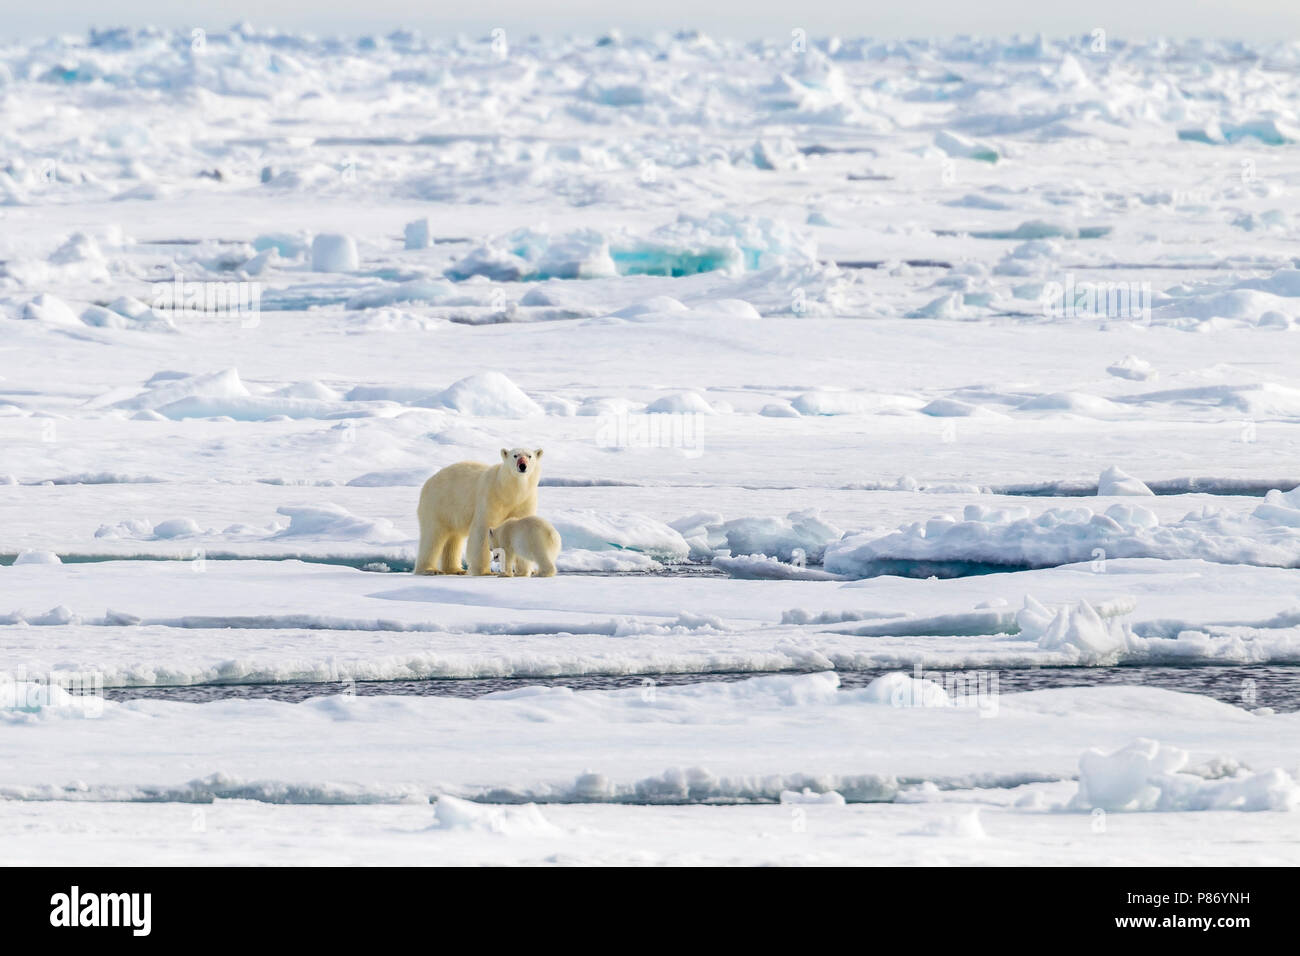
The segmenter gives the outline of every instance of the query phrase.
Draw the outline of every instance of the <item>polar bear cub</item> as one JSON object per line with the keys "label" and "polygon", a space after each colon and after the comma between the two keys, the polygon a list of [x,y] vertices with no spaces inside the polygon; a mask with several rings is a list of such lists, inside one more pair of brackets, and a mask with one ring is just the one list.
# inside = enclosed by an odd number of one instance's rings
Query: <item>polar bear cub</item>
{"label": "polar bear cub", "polygon": [[530,576],[536,568],[538,576],[547,577],[556,575],[556,558],[561,549],[561,539],[554,526],[536,515],[509,520],[489,531],[490,549],[502,549],[501,573],[506,576]]}
{"label": "polar bear cub", "polygon": [[456,463],[445,467],[428,479],[422,488],[417,509],[420,531],[420,540],[414,570],[418,574],[462,574],[461,557],[468,541],[466,560],[470,574],[485,575],[490,573],[489,530],[507,520],[535,515],[542,449],[502,448],[500,462],[493,465],[470,461]]}

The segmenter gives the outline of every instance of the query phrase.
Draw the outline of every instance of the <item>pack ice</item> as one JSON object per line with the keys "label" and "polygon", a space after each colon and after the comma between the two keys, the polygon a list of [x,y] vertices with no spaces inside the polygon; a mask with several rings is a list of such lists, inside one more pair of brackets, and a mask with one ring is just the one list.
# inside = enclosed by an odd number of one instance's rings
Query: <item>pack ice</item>
{"label": "pack ice", "polygon": [[[1296,44],[1074,37],[739,40],[692,31],[642,36],[307,35],[241,24],[223,30],[107,29],[0,45],[0,466],[0,743],[0,832],[10,861],[158,862],[177,845],[227,862],[1073,862],[1298,862],[1283,833],[1297,804],[1297,703],[1285,669],[1300,660],[1300,392],[1295,197],[1300,51]],[[438,468],[515,447],[546,448],[538,507],[564,540],[556,579],[412,577],[419,486]],[[506,680],[497,694],[425,695],[432,681]],[[190,803],[205,806],[222,846],[188,829]],[[1177,664],[1186,681],[1173,691],[1146,679]],[[1032,684],[1047,668],[1069,668],[1063,687]]]}

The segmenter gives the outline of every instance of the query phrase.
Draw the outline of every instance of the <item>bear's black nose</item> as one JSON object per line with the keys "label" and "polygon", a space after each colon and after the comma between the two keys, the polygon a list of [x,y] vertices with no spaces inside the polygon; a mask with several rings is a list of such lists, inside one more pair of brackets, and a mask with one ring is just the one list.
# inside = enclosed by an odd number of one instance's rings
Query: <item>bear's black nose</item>
{"label": "bear's black nose", "polygon": [[526,460],[518,460],[518,469],[520,473],[526,472],[527,466]]}

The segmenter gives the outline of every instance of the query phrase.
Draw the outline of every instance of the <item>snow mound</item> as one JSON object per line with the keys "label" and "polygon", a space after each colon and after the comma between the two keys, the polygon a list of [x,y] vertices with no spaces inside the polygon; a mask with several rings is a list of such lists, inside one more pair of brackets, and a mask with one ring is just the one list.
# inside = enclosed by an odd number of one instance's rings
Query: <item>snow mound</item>
{"label": "snow mound", "polygon": [[497,806],[476,803],[446,795],[439,795],[435,805],[436,829],[450,831],[466,831],[474,833],[493,833],[505,836],[552,836],[562,832],[545,819],[536,805],[531,803],[520,806]]}
{"label": "snow mound", "polygon": [[63,563],[59,556],[53,552],[41,550],[24,550],[17,555],[14,561],[14,565],[58,565]]}
{"label": "snow mound", "polygon": [[698,391],[685,391],[660,397],[647,405],[644,411],[649,414],[690,414],[715,415],[716,411]]}
{"label": "snow mound", "polygon": [[1135,381],[1151,381],[1158,378],[1158,373],[1149,362],[1132,355],[1128,355],[1106,368],[1109,375]]}
{"label": "snow mound", "polygon": [[[347,406],[335,401],[289,397],[285,393],[300,390],[295,385],[275,395],[254,395],[243,383],[236,368],[229,368],[218,372],[189,375],[181,373],[159,373],[147,382],[145,389],[135,395],[120,399],[112,392],[91,403],[140,412],[153,412],[164,418],[173,419],[226,417],[239,421],[263,421],[278,417],[290,419],[325,418],[348,413]],[[301,386],[310,391],[312,386]]]}
{"label": "snow mound", "polygon": [[1079,790],[1071,804],[1076,808],[1117,811],[1274,810],[1292,810],[1300,808],[1300,785],[1285,771],[1277,769],[1255,773],[1239,768],[1235,774],[1214,779],[1183,771],[1189,760],[1188,751],[1147,738],[1140,738],[1110,754],[1094,748],[1087,751],[1080,758]]}
{"label": "snow mound", "polygon": [[49,294],[40,294],[26,304],[22,312],[22,318],[58,327],[77,327],[84,328],[84,324],[70,306],[60,298]]}
{"label": "snow mound", "polygon": [[459,380],[440,393],[433,401],[433,405],[448,408],[467,415],[516,419],[545,414],[543,408],[530,398],[504,374],[494,371],[488,371],[475,374]]}
{"label": "snow mound", "polygon": [[346,308],[351,311],[360,312],[379,310],[376,314],[353,317],[349,327],[354,330],[365,328],[379,330],[390,329],[435,328],[442,322],[425,317],[412,316],[390,308],[402,304],[446,304],[456,293],[456,286],[443,279],[411,279],[398,282],[387,282],[361,290],[347,299]]}
{"label": "snow mound", "polygon": [[828,572],[867,578],[882,573],[938,573],[945,564],[972,563],[1013,568],[1037,568],[1121,558],[1198,559],[1215,562],[1289,568],[1300,560],[1300,516],[1280,492],[1260,505],[1252,516],[1235,516],[1212,509],[1190,513],[1179,521],[1162,524],[1151,510],[1134,504],[1116,503],[1100,514],[1086,507],[1048,509],[1032,518],[1024,508],[993,509],[975,505],[967,506],[961,519],[946,515],[912,523],[879,538],[867,533],[850,534],[827,547],[823,563]]}
{"label": "snow mound", "polygon": [[162,522],[153,527],[152,536],[156,539],[170,539],[198,535],[203,533],[202,529],[192,518],[178,518]]}
{"label": "snow mound", "polygon": [[845,693],[844,697],[860,701],[897,707],[910,707],[939,708],[952,706],[952,701],[942,685],[930,680],[914,678],[902,672],[894,672],[877,677],[861,690]]}
{"label": "snow mound", "polygon": [[432,469],[424,466],[413,468],[390,469],[365,473],[350,480],[346,484],[351,487],[421,487],[432,474]]}
{"label": "snow mound", "polygon": [[75,695],[54,683],[19,681],[8,679],[0,679],[0,712],[6,711],[42,718],[54,716],[70,718],[95,718],[101,716],[105,708],[118,706],[97,695]]}
{"label": "snow mound", "polygon": [[566,547],[557,558],[556,565],[559,571],[568,573],[583,572],[599,572],[603,573],[620,572],[647,572],[662,569],[662,564],[647,555],[632,550],[619,550],[593,551]]}
{"label": "snow mound", "polygon": [[807,416],[826,416],[883,413],[918,410],[926,404],[920,400],[906,396],[867,392],[843,391],[824,389],[801,394],[793,400],[792,406],[799,414]]}
{"label": "snow mound", "polygon": [[633,318],[645,315],[656,315],[677,313],[684,314],[691,311],[688,307],[678,300],[670,296],[660,295],[624,307],[610,314],[622,318]]}
{"label": "snow mound", "polygon": [[1017,411],[1034,411],[1059,412],[1104,419],[1125,415],[1124,408],[1111,400],[1090,394],[1077,392],[1058,392],[1046,394],[1029,399],[1017,406]]}
{"label": "snow mound", "polygon": [[752,580],[841,580],[838,576],[821,570],[784,562],[775,557],[758,554],[734,557],[718,555],[713,557],[711,564],[734,578]]}
{"label": "snow mound", "polygon": [[927,822],[915,829],[906,832],[907,835],[965,839],[984,839],[988,837],[981,822],[979,809],[975,808],[963,813],[947,815]]}
{"label": "snow mound", "polygon": [[611,512],[591,510],[569,510],[550,517],[552,522],[560,534],[566,548],[597,552],[613,550],[638,552],[659,561],[684,561],[690,553],[689,546],[681,534],[664,523],[643,514]]}
{"label": "snow mound", "polygon": [[154,410],[166,414],[163,410],[167,406],[185,399],[204,399],[219,400],[250,397],[250,393],[241,380],[236,368],[229,368],[217,372],[193,375],[185,375],[178,379],[154,377],[145,390],[133,397],[113,402],[112,407],[134,410]]}
{"label": "snow mound", "polygon": [[405,540],[405,536],[396,530],[389,519],[367,519],[359,517],[337,504],[328,503],[319,505],[280,506],[276,512],[290,518],[289,526],[276,534],[275,538],[312,537],[381,543],[389,543]]}
{"label": "snow mound", "polygon": [[1278,489],[1271,489],[1266,493],[1264,502],[1253,511],[1252,516],[1262,521],[1278,525],[1300,528],[1300,486],[1284,493]]}

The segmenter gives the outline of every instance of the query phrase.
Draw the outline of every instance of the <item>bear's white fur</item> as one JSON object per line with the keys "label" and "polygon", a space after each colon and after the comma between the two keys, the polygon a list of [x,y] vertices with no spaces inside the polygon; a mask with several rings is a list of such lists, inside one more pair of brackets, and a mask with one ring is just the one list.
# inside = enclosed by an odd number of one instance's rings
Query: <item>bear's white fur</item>
{"label": "bear's white fur", "polygon": [[530,576],[535,569],[539,576],[547,577],[556,575],[555,560],[561,549],[561,539],[554,526],[544,519],[537,516],[510,519],[489,531],[490,549],[502,549],[501,573],[506,576]]}
{"label": "bear's white fur", "polygon": [[417,510],[420,529],[420,540],[414,570],[418,574],[462,574],[461,556],[468,537],[466,557],[469,573],[479,575],[490,574],[489,530],[509,519],[530,516],[536,512],[539,469],[543,449],[502,448],[500,463],[493,465],[466,461],[447,466],[428,479],[422,489]]}

